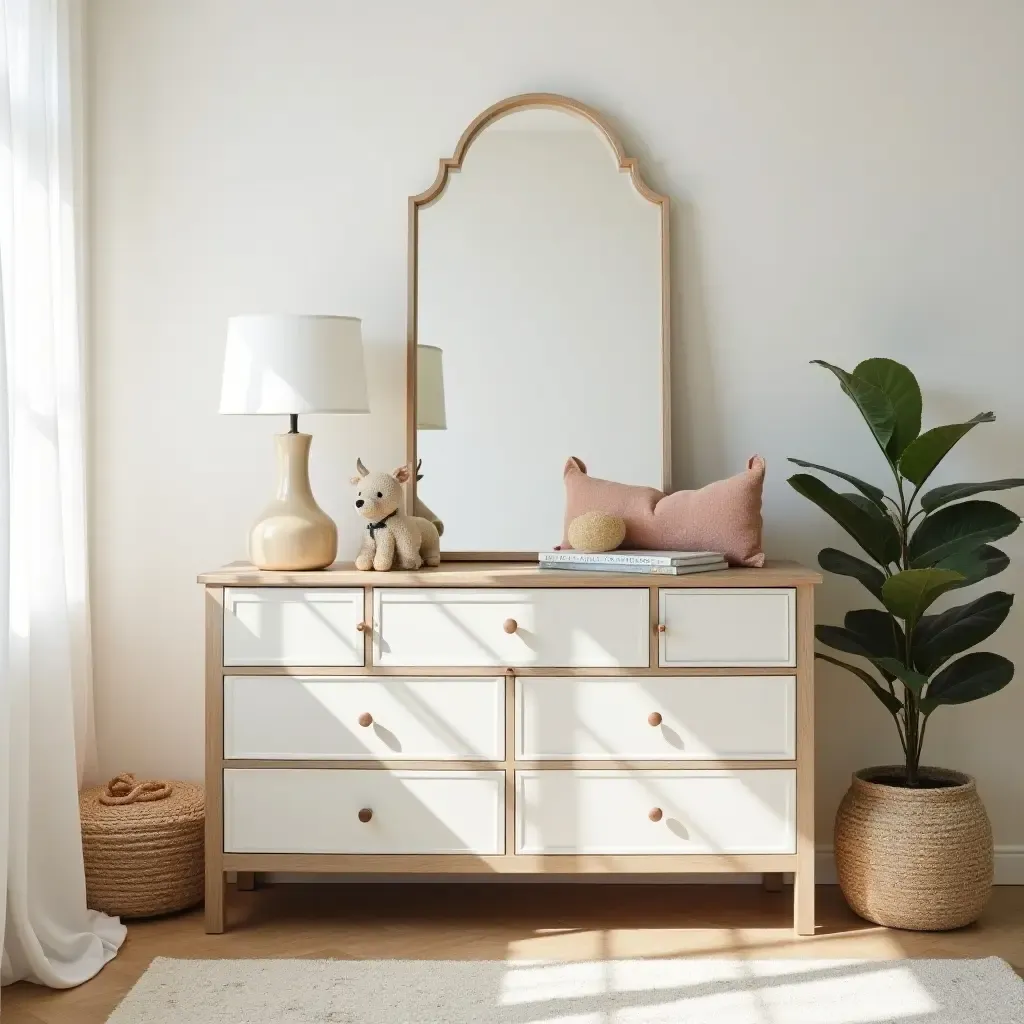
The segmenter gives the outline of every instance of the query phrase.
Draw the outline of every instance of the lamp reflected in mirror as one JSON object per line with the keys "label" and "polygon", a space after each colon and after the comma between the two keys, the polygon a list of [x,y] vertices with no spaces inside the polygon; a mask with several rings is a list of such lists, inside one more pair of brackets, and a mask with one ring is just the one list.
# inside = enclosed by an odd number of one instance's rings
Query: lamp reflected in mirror
{"label": "lamp reflected in mirror", "polygon": [[[431,345],[417,345],[417,367],[416,430],[447,430],[444,387],[442,349]],[[427,519],[435,525],[439,535],[443,534],[443,522],[420,498],[420,489],[417,485],[413,514]],[[423,460],[418,459],[415,477],[418,485],[423,478],[422,466]]]}
{"label": "lamp reflected in mirror", "polygon": [[447,430],[445,403],[442,350],[438,347],[430,345],[417,345],[417,430]]}

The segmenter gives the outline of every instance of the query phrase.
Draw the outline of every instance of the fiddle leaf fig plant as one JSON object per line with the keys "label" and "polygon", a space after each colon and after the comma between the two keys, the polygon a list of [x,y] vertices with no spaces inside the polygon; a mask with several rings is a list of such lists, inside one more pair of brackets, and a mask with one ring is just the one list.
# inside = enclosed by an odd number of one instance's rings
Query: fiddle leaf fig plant
{"label": "fiddle leaf fig plant", "polygon": [[892,474],[895,494],[840,470],[794,458],[793,464],[842,481],[853,490],[838,490],[813,473],[797,473],[788,479],[792,487],[841,525],[868,559],[829,547],[817,556],[822,570],[856,579],[881,606],[849,611],[842,626],[818,625],[816,640],[840,654],[861,659],[866,665],[821,652],[815,656],[861,679],[893,717],[905,757],[905,786],[919,787],[922,750],[928,718],[941,706],[966,703],[996,693],[1011,681],[1015,666],[999,654],[967,650],[989,638],[1007,618],[1014,596],[999,590],[931,615],[928,609],[944,594],[971,586],[1006,569],[1010,559],[991,543],[1014,533],[1022,519],[998,502],[973,496],[1023,486],[1024,478],[941,485],[923,490],[934,472],[958,441],[978,425],[995,421],[994,413],[984,411],[968,421],[921,430],[922,398],[917,379],[907,367],[891,359],[875,358],[861,362],[851,373],[822,360],[813,361],[831,372],[859,411]]}

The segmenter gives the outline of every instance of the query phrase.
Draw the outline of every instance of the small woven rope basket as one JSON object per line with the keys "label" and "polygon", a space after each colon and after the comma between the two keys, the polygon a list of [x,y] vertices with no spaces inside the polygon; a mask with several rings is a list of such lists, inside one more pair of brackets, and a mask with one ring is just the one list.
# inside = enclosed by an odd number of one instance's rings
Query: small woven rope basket
{"label": "small woven rope basket", "polygon": [[88,907],[125,918],[152,916],[190,908],[203,899],[204,835],[205,801],[202,786],[184,782],[138,782],[132,774],[121,774],[104,786],[85,789],[80,794],[80,812]]}
{"label": "small woven rope basket", "polygon": [[948,784],[943,788],[909,789],[882,783],[882,778],[902,778],[902,767],[884,766],[857,772],[836,816],[835,853],[839,884],[848,903],[858,915],[882,926],[914,930],[945,930],[961,927],[978,919],[989,897],[993,880],[993,844],[991,826],[973,779],[958,772],[922,766],[921,776]]}

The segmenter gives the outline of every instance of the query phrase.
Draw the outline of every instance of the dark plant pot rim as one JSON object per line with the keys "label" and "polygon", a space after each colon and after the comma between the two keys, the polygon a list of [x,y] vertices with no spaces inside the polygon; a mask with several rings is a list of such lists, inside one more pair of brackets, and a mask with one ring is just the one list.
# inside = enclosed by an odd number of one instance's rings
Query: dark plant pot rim
{"label": "dark plant pot rim", "polygon": [[856,788],[871,792],[877,795],[886,794],[893,798],[899,797],[910,800],[929,800],[958,799],[976,790],[976,782],[972,776],[958,771],[931,766],[919,766],[918,774],[922,781],[941,784],[916,788],[907,787],[904,783],[906,778],[906,769],[904,765],[880,765],[854,771],[852,785]]}

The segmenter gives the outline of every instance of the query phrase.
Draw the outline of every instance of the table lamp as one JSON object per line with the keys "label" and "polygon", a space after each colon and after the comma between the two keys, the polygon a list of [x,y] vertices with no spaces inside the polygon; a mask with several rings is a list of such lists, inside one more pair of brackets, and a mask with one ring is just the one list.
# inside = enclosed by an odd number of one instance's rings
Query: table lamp
{"label": "table lamp", "polygon": [[297,315],[248,315],[229,318],[219,413],[226,414],[289,415],[289,432],[275,436],[278,474],[277,494],[249,533],[249,559],[259,569],[290,570],[319,570],[333,563],[337,553],[337,529],[332,519],[317,505],[310,486],[308,468],[311,434],[297,432],[299,413],[368,413],[360,319],[354,317]]}

